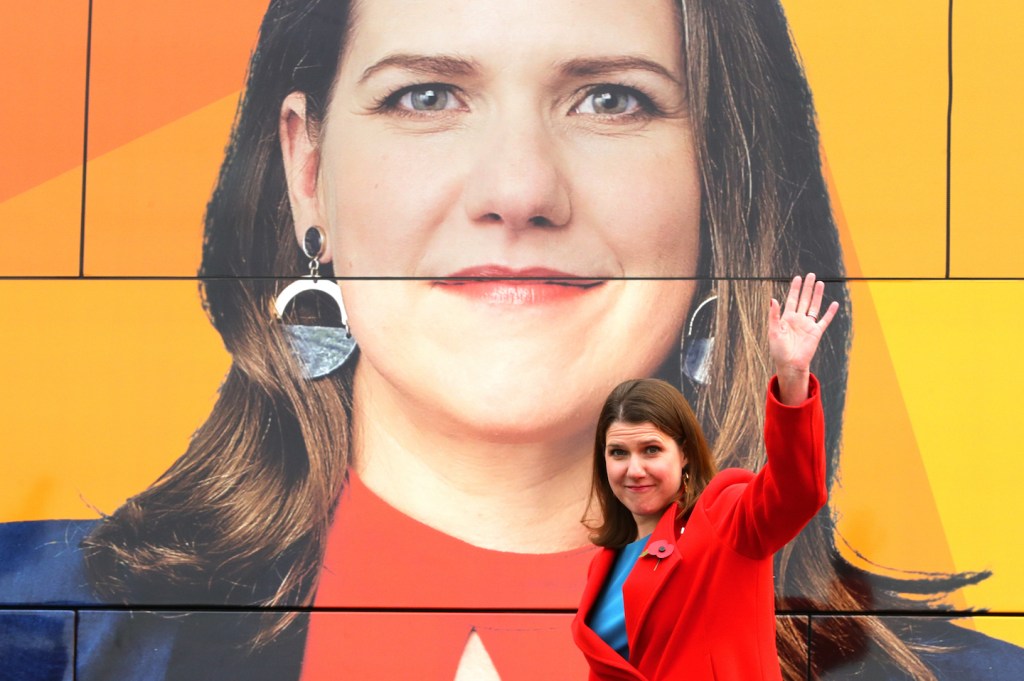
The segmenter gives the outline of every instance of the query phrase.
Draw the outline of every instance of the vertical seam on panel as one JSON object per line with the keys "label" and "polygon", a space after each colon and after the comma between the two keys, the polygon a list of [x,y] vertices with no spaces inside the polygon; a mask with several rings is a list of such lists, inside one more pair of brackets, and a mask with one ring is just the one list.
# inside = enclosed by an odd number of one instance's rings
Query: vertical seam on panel
{"label": "vertical seam on panel", "polygon": [[74,611],[73,630],[72,661],[72,677],[73,681],[77,681],[78,661],[79,623],[79,617],[80,611],[76,608]]}
{"label": "vertical seam on panel", "polygon": [[92,24],[93,14],[93,0],[89,0],[88,7],[86,56],[85,71],[85,88],[83,124],[83,143],[80,230],[79,262],[78,275],[80,279],[84,277],[86,223],[86,194],[88,163],[88,146],[89,124],[91,59]]}
{"label": "vertical seam on panel", "polygon": [[951,155],[952,133],[953,93],[953,0],[949,0],[947,23],[947,73],[948,79],[946,129],[946,237],[945,260],[945,278],[949,279],[951,275]]}

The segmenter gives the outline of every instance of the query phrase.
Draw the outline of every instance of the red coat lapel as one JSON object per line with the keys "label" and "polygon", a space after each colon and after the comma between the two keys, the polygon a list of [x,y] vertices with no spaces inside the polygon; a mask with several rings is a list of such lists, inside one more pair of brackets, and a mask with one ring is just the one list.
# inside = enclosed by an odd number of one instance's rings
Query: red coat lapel
{"label": "red coat lapel", "polygon": [[649,547],[659,542],[664,542],[671,547],[671,552],[666,558],[657,558],[655,554],[645,552],[639,559],[623,586],[623,593],[625,605],[626,626],[631,650],[635,650],[641,627],[647,619],[647,614],[670,577],[680,566],[681,560],[677,546],[681,524],[677,521],[678,505],[672,504],[663,514],[647,545]]}
{"label": "red coat lapel", "polygon": [[587,582],[576,617],[573,623],[574,637],[578,646],[591,663],[592,670],[596,671],[595,664],[600,667],[601,679],[616,679],[622,681],[646,681],[645,677],[634,667],[614,650],[586,624],[586,619],[589,615],[614,563],[616,552],[610,549],[602,549],[594,558],[588,574]]}

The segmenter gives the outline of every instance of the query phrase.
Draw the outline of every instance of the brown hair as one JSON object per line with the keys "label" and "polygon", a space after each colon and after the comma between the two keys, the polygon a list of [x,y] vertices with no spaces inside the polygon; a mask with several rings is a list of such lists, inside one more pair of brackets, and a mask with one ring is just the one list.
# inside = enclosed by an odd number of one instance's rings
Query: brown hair
{"label": "brown hair", "polygon": [[688,473],[688,478],[674,501],[679,502],[680,517],[688,517],[700,495],[717,471],[713,456],[694,413],[680,391],[661,379],[633,379],[620,384],[610,393],[601,410],[596,429],[593,462],[591,497],[584,519],[589,516],[593,502],[597,501],[602,521],[594,525],[591,540],[597,545],[609,548],[620,548],[637,538],[637,525],[632,514],[613,493],[607,475],[605,451],[608,428],[615,422],[637,424],[649,422],[674,440],[688,460],[683,470]]}
{"label": "brown hair", "polygon": [[[756,280],[778,278],[785,282],[793,273],[814,272],[822,279],[837,279],[828,292],[841,306],[820,346],[811,369],[820,378],[826,423],[827,477],[831,486],[838,468],[849,349],[851,309],[838,236],[822,172],[813,102],[780,4],[770,0],[683,0],[681,16],[690,112],[703,181],[701,271],[710,271],[714,279],[703,283],[698,295],[717,295],[715,315],[706,315],[695,335],[715,338],[707,385],[682,378],[682,390],[696,410],[720,466],[760,469],[765,459],[762,435],[764,415],[763,396],[771,371],[765,358],[769,298],[784,299],[784,285]],[[838,552],[832,515],[827,508],[818,513],[798,537],[775,555],[776,594],[778,610],[864,612],[855,621],[833,616],[815,622],[815,657],[810,666],[815,675],[826,672],[829,660],[843,662],[849,652],[871,644],[886,663],[918,679],[935,679],[908,643],[871,610],[920,609],[923,600],[906,600],[904,594],[929,594],[924,605],[935,609],[945,592],[984,578],[987,574],[931,575],[929,579],[884,579],[851,566]],[[776,636],[785,677],[802,679],[808,672],[807,630],[800,618],[779,618]]]}
{"label": "brown hair", "polygon": [[[322,121],[352,19],[353,3],[345,0],[272,0],[264,18],[219,180],[207,209],[201,285],[207,311],[234,360],[210,417],[196,432],[187,451],[158,481],[106,518],[84,543],[91,579],[101,593],[146,602],[220,602],[267,606],[311,605],[334,507],[344,482],[349,448],[351,369],[315,381],[304,381],[269,313],[280,279],[304,271],[306,265],[295,242],[277,130],[280,107],[289,92],[305,93],[310,124]],[[693,333],[715,338],[708,388],[680,378],[678,360],[667,363],[661,377],[680,384],[715,452],[727,453],[720,465],[756,468],[763,463],[761,398],[770,372],[763,354],[768,299],[792,273],[813,271],[823,279],[842,279],[842,257],[821,168],[812,101],[779,4],[773,0],[683,0],[679,12],[690,112],[702,177],[702,213],[699,296],[717,295],[716,309]],[[781,611],[898,609],[905,603],[900,594],[917,590],[939,599],[943,591],[980,579],[983,575],[940,576],[928,581],[886,580],[850,567],[835,548],[832,516],[825,510],[776,558],[777,594]],[[829,287],[840,307],[812,367],[822,383],[830,482],[837,470],[850,334],[849,292],[841,281]],[[876,642],[892,664],[918,678],[933,678],[910,648],[879,617],[858,618],[858,635]],[[777,633],[786,676],[801,676],[806,672],[807,634],[798,618],[783,618]],[[816,646],[843,651],[855,637],[837,618],[816,625]],[[269,640],[295,617],[273,613],[257,642]],[[322,311],[308,306],[299,315],[319,320]]]}
{"label": "brown hair", "polygon": [[[90,576],[100,594],[151,604],[221,603],[275,607],[312,605],[333,511],[344,483],[348,463],[352,361],[329,377],[305,381],[279,326],[272,323],[271,305],[281,285],[278,277],[292,278],[307,265],[295,242],[277,131],[278,112],[285,97],[294,90],[304,92],[310,121],[322,121],[351,17],[351,3],[339,0],[274,0],[265,14],[225,159],[207,211],[200,284],[206,310],[234,360],[211,414],[194,435],[185,454],[149,488],[129,500],[99,526],[83,544]],[[268,611],[254,643],[258,645],[273,639],[295,620],[298,613]],[[330,325],[314,296],[302,296],[293,303],[291,315]],[[320,275],[332,277],[331,266],[322,265]]]}

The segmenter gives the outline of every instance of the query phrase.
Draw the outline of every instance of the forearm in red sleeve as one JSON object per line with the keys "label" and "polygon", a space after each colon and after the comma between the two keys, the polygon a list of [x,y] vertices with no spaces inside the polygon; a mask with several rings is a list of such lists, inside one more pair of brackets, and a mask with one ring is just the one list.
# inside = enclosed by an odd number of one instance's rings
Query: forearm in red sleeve
{"label": "forearm in red sleeve", "polygon": [[812,374],[808,399],[799,405],[788,406],[779,402],[777,380],[774,376],[768,390],[765,425],[767,463],[749,482],[731,485],[719,493],[708,508],[708,513],[720,536],[738,552],[752,558],[762,558],[780,549],[797,534],[827,501],[824,420],[818,380]]}

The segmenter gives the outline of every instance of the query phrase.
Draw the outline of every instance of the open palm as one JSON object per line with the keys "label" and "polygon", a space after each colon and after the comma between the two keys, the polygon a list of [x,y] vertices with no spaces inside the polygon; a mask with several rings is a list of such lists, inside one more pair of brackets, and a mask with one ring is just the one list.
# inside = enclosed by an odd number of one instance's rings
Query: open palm
{"label": "open palm", "polygon": [[839,309],[838,302],[832,302],[822,315],[820,310],[824,292],[824,282],[815,282],[815,275],[811,272],[804,278],[797,276],[792,280],[784,309],[780,309],[778,301],[772,298],[769,319],[769,351],[779,377],[806,375],[822,335]]}

